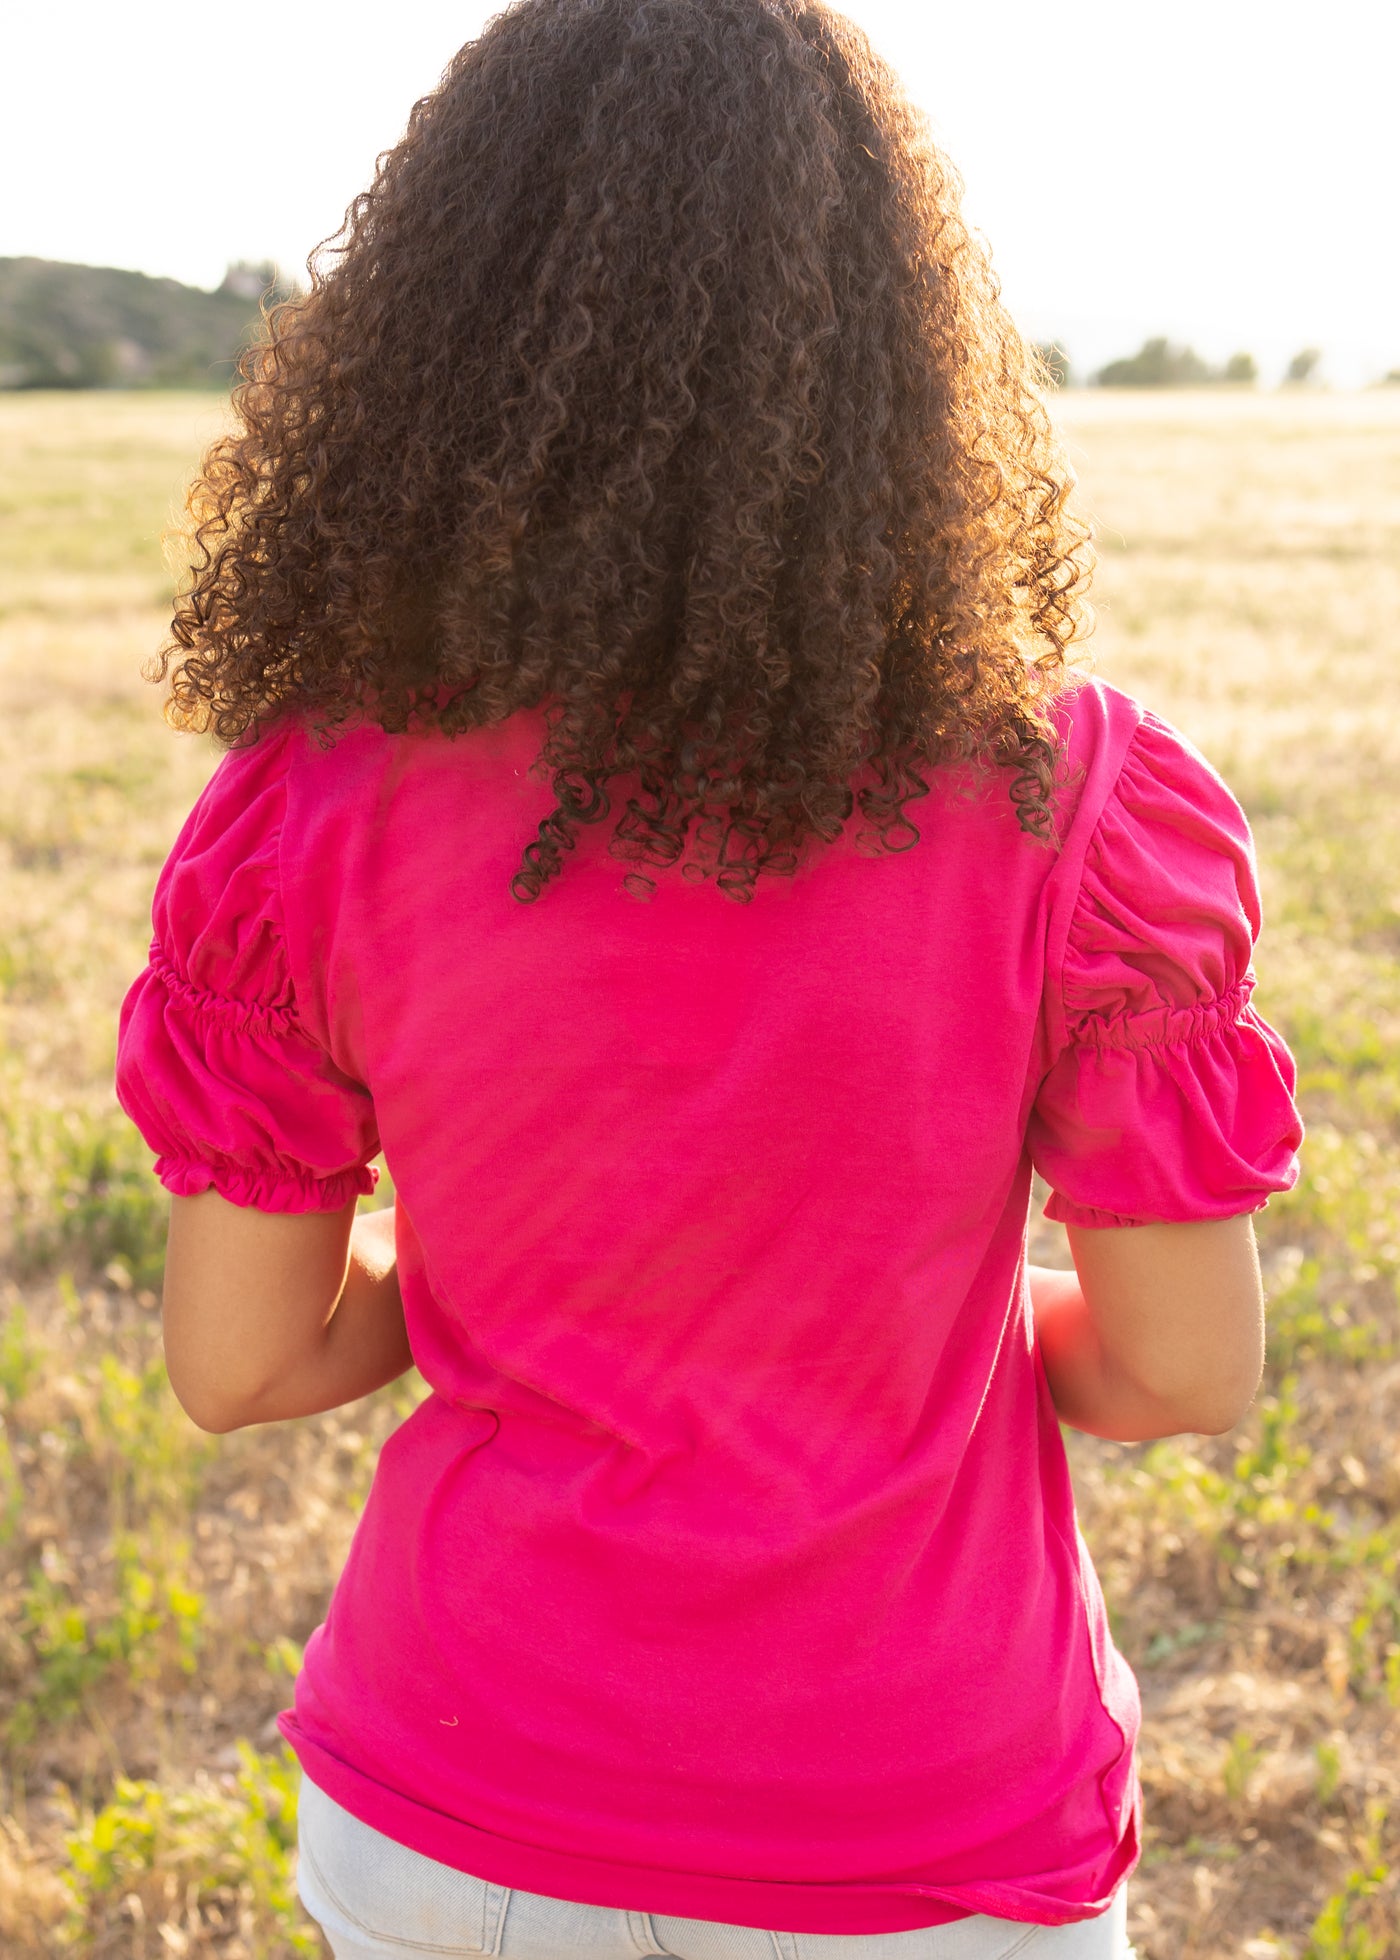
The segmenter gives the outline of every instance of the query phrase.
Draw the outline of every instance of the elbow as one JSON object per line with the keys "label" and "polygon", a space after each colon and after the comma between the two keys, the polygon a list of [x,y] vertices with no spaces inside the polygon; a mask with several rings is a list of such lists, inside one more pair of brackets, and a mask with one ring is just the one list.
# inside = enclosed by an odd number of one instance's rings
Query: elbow
{"label": "elbow", "polygon": [[164,1348],[166,1373],[177,1402],[194,1425],[206,1434],[223,1435],[266,1419],[260,1414],[270,1392],[271,1382],[254,1375],[252,1369],[211,1364],[210,1358],[186,1340],[172,1340],[167,1327]]}
{"label": "elbow", "polygon": [[1157,1366],[1139,1375],[1138,1386],[1160,1408],[1165,1433],[1225,1436],[1246,1417],[1261,1384],[1264,1361],[1262,1316],[1243,1321],[1210,1349],[1202,1343],[1189,1351],[1157,1356]]}
{"label": "elbow", "polygon": [[205,1434],[224,1435],[260,1421],[255,1400],[233,1396],[207,1383],[187,1382],[171,1371],[167,1361],[167,1371],[176,1400],[192,1423]]}
{"label": "elbow", "polygon": [[1180,1356],[1160,1357],[1156,1367],[1130,1366],[1119,1361],[1113,1371],[1117,1384],[1116,1398],[1125,1424],[1139,1430],[1133,1440],[1160,1440],[1173,1435],[1225,1435],[1246,1416],[1258,1390],[1263,1368],[1262,1344],[1243,1343],[1232,1353],[1216,1353],[1207,1361],[1194,1357],[1184,1366]]}
{"label": "elbow", "polygon": [[1165,1405],[1165,1413],[1172,1426],[1170,1433],[1221,1436],[1229,1433],[1241,1422],[1251,1407],[1258,1389],[1263,1365],[1252,1370],[1244,1370],[1233,1378],[1218,1378],[1199,1385],[1190,1393],[1173,1399]]}
{"label": "elbow", "polygon": [[1234,1430],[1248,1412],[1253,1400],[1253,1394],[1232,1405],[1205,1409],[1198,1414],[1196,1418],[1184,1427],[1186,1432],[1204,1435],[1223,1436]]}
{"label": "elbow", "polygon": [[185,1395],[176,1390],[176,1399],[192,1423],[204,1433],[212,1435],[225,1435],[247,1425],[252,1419],[242,1412],[219,1402],[199,1395]]}

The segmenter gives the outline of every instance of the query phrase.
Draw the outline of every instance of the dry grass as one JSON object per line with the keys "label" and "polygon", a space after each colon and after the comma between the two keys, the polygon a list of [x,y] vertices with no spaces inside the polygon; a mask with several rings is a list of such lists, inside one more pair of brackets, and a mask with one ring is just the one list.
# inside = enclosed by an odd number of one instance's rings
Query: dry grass
{"label": "dry grass", "polygon": [[[1400,1949],[1400,1027],[1400,780],[1389,753],[1400,701],[1400,395],[1263,397],[1066,396],[1061,409],[1101,537],[1099,669],[1181,724],[1236,784],[1257,826],[1269,918],[1258,1003],[1295,1044],[1311,1133],[1304,1184],[1260,1221],[1272,1295],[1269,1373],[1260,1402],[1233,1438],[1136,1448],[1071,1440],[1081,1512],[1123,1645],[1144,1684],[1148,1847],[1132,1889],[1133,1930],[1144,1960],[1377,1960]],[[158,638],[167,586],[157,536],[216,409],[206,397],[0,397],[0,1241],[0,1723],[0,1951],[23,1960],[73,1946],[111,1958],[316,1954],[289,1892],[295,1782],[270,1724],[339,1566],[379,1445],[408,1403],[390,1393],[320,1420],[208,1441],[184,1420],[163,1384],[155,1310],[162,1214],[140,1146],[115,1114],[108,1086],[116,1005],[143,956],[153,876],[213,757],[164,733],[138,668]],[[1043,1227],[1039,1256],[1063,1259],[1062,1241]]]}

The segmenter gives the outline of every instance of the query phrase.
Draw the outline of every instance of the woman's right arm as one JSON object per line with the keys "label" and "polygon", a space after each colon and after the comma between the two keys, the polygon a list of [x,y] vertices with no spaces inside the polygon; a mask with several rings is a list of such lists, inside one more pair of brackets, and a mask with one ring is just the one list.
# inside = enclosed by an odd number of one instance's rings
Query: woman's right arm
{"label": "woman's right arm", "polygon": [[1257,1391],[1263,1364],[1263,1291],[1250,1213],[1219,1220],[1113,1228],[1067,1227],[1075,1272],[1028,1268],[1036,1333],[1056,1407],[1063,1422],[1088,1433],[1119,1441],[1146,1441],[1180,1433],[1224,1433],[1242,1418]]}

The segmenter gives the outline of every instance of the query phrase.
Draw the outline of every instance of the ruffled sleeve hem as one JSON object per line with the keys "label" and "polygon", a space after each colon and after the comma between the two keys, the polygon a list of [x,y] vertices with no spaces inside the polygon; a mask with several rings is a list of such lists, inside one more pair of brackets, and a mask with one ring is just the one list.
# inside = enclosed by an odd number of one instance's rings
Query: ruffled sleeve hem
{"label": "ruffled sleeve hem", "polygon": [[299,1214],[340,1211],[358,1196],[372,1193],[379,1177],[375,1166],[362,1166],[320,1178],[311,1173],[285,1166],[266,1171],[197,1161],[167,1155],[156,1158],[155,1173],[162,1185],[174,1196],[196,1196],[212,1189],[233,1205],[268,1212]]}
{"label": "ruffled sleeve hem", "polygon": [[1294,1067],[1282,1039],[1247,1006],[1234,1017],[1204,1022],[1193,1034],[1145,1045],[1115,1047],[1101,1043],[1072,1051],[1042,1089],[1032,1134],[1032,1153],[1052,1192],[1044,1215],[1058,1222],[1093,1227],[1205,1221],[1260,1210],[1271,1195],[1291,1189],[1298,1177],[1297,1149],[1303,1133],[1293,1099]]}

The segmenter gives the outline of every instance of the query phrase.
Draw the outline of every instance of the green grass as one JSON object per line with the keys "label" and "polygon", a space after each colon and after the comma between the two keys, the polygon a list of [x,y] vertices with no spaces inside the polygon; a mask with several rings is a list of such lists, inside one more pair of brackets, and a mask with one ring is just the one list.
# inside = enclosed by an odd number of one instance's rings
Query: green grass
{"label": "green grass", "polygon": [[253,1937],[243,1949],[254,1960],[317,1955],[323,1950],[318,1934],[301,1916],[295,1898],[294,1853],[298,1772],[288,1752],[265,1756],[243,1743],[238,1749],[239,1768],[221,1789],[204,1782],[173,1789],[150,1781],[118,1778],[110,1799],[67,1833],[71,1906],[61,1933],[66,1946],[91,1947],[97,1926],[120,1924],[119,1912],[133,1899],[152,1902],[142,1916],[159,1925],[174,1902],[211,1942],[250,1923]]}

